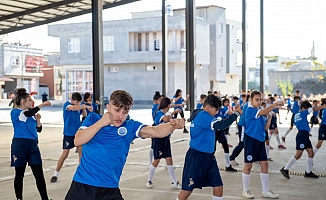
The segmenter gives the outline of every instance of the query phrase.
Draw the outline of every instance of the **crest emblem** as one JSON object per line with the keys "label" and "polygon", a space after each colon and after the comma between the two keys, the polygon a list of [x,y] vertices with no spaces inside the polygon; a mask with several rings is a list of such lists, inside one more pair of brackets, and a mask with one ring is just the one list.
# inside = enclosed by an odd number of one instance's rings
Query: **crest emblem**
{"label": "crest emblem", "polygon": [[14,154],[12,157],[14,162],[15,164],[15,162],[17,159],[17,158]]}
{"label": "crest emblem", "polygon": [[247,158],[248,161],[252,161],[252,156],[250,155],[248,155]]}
{"label": "crest emblem", "polygon": [[123,136],[127,134],[127,129],[124,127],[120,127],[117,131],[118,135]]}
{"label": "crest emblem", "polygon": [[300,148],[304,148],[306,146],[304,144],[300,144]]}
{"label": "crest emblem", "polygon": [[189,186],[194,185],[194,182],[192,178],[189,178],[189,183],[188,187],[191,187]]}

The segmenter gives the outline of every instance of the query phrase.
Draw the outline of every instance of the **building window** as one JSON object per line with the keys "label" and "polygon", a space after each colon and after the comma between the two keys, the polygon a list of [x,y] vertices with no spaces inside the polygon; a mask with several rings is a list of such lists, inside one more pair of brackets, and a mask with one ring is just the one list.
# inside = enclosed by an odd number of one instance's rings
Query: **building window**
{"label": "building window", "polygon": [[156,40],[157,38],[157,33],[155,31],[153,34],[153,40]]}
{"label": "building window", "polygon": [[103,39],[103,51],[114,51],[114,36],[104,36]]}
{"label": "building window", "polygon": [[156,51],[160,51],[161,50],[160,48],[161,44],[160,46],[161,41],[159,40],[154,40],[154,50]]}
{"label": "building window", "polygon": [[149,51],[149,33],[145,33],[145,45],[146,51]]}
{"label": "building window", "polygon": [[67,89],[67,97],[70,98],[74,92],[78,92],[82,94],[83,94],[86,92],[93,92],[93,72],[89,70],[67,70],[67,77],[66,81]]}
{"label": "building window", "polygon": [[138,51],[142,51],[142,34],[140,33],[137,34],[138,42]]}
{"label": "building window", "polygon": [[78,38],[69,38],[68,41],[68,53],[73,53],[80,52],[80,39]]}
{"label": "building window", "polygon": [[220,62],[220,69],[223,69],[224,68],[223,57],[221,57]]}
{"label": "building window", "polygon": [[180,34],[180,49],[185,49],[185,31],[181,31]]}
{"label": "building window", "polygon": [[220,34],[223,35],[224,34],[224,30],[223,27],[224,29],[224,24],[222,23],[220,23]]}

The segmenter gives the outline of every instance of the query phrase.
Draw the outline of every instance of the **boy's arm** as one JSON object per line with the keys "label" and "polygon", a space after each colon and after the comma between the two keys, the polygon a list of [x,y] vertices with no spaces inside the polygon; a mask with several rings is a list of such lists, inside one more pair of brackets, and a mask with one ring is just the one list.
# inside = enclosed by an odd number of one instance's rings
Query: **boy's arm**
{"label": "boy's arm", "polygon": [[157,126],[149,127],[150,126],[143,127],[140,131],[138,135],[143,138],[162,138],[170,134],[176,129],[183,129],[184,127],[185,121],[182,119],[171,119],[169,123],[161,124]]}
{"label": "boy's arm", "polygon": [[239,114],[242,112],[238,112],[238,108],[235,112],[228,117],[220,121],[217,121],[213,122],[212,128],[213,126],[214,130],[223,130],[230,126],[237,118],[237,117],[241,115]]}
{"label": "boy's arm", "polygon": [[90,107],[91,106],[88,106],[84,104],[80,105],[71,105],[67,106],[67,108],[65,109],[73,111],[80,110]]}
{"label": "boy's arm", "polygon": [[271,122],[272,117],[269,113],[267,122],[265,126],[265,130],[268,130],[271,123]]}
{"label": "boy's arm", "polygon": [[259,115],[267,115],[276,107],[280,105],[283,105],[283,102],[279,101],[276,101],[275,103],[263,109],[259,110],[258,116]]}
{"label": "boy's arm", "polygon": [[316,111],[321,110],[325,108],[326,108],[326,104],[322,106],[317,106],[313,108],[313,111]]}

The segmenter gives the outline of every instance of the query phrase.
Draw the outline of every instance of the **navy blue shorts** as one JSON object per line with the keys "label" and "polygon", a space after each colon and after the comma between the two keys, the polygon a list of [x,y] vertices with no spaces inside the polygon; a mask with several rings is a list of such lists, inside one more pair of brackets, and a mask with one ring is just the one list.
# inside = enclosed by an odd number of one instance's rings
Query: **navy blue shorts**
{"label": "navy blue shorts", "polygon": [[288,105],[287,108],[288,111],[293,111],[291,109],[291,105]]}
{"label": "navy blue shorts", "polygon": [[262,142],[245,134],[244,139],[244,162],[246,163],[250,163],[260,161],[267,161],[267,156],[265,146],[265,142]]}
{"label": "navy blue shorts", "polygon": [[318,132],[319,132],[318,136],[318,140],[326,140],[326,125],[322,124],[321,125]]}
{"label": "navy blue shorts", "polygon": [[309,138],[309,132],[307,131],[299,130],[299,131],[296,137],[296,150],[303,150],[308,148],[312,148],[312,146],[311,142]]}
{"label": "navy blue shorts", "polygon": [[220,143],[228,141],[227,140],[225,134],[225,132],[224,131],[216,130],[215,131],[215,142],[218,141]]}
{"label": "navy blue shorts", "polygon": [[220,173],[215,157],[213,153],[206,153],[198,151],[194,149],[189,148],[186,154],[183,172],[182,183],[182,190],[191,191],[196,188],[202,189],[202,187],[213,187],[224,186],[221,178]]}
{"label": "navy blue shorts", "polygon": [[11,166],[14,167],[20,167],[25,166],[28,162],[29,166],[42,164],[42,161],[40,151],[38,145],[38,140],[36,139],[12,138],[11,151]]}
{"label": "navy blue shorts", "polygon": [[70,188],[67,194],[66,195],[65,200],[116,200],[123,200],[121,193],[119,188],[109,188],[97,187],[80,183],[78,182],[72,181]]}
{"label": "navy blue shorts", "polygon": [[63,149],[71,149],[75,147],[74,142],[75,136],[70,136],[64,135],[63,140]]}
{"label": "navy blue shorts", "polygon": [[172,157],[171,150],[170,138],[168,135],[167,137],[161,138],[154,138],[152,139],[153,151],[154,159],[159,159],[163,158]]}
{"label": "navy blue shorts", "polygon": [[269,130],[275,130],[273,129],[277,128],[277,117],[272,116],[271,122],[269,128]]}
{"label": "navy blue shorts", "polygon": [[319,124],[318,117],[313,115],[312,117],[311,115],[310,124],[314,125],[318,125]]}

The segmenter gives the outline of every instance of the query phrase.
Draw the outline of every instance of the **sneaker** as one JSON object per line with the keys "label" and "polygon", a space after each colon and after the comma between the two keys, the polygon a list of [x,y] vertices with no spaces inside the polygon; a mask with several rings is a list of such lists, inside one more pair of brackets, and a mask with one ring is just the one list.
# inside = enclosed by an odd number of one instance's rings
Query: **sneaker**
{"label": "sneaker", "polygon": [[281,120],[279,123],[280,124],[282,124]]}
{"label": "sneaker", "polygon": [[290,179],[289,172],[289,170],[285,170],[284,167],[280,170],[280,171],[285,178]]}
{"label": "sneaker", "polygon": [[230,167],[226,167],[226,171],[232,172],[236,172],[238,171],[231,166],[233,165],[228,166]]}
{"label": "sneaker", "polygon": [[232,166],[236,166],[240,164],[234,160],[230,161],[230,162]]}
{"label": "sneaker", "polygon": [[147,181],[146,183],[146,187],[149,188],[153,188],[153,184],[152,181]]}
{"label": "sneaker", "polygon": [[271,145],[270,148],[270,150],[273,150],[274,149]]}
{"label": "sneaker", "polygon": [[58,177],[54,176],[50,179],[51,184],[52,183],[57,182]]}
{"label": "sneaker", "polygon": [[270,161],[273,161],[273,159],[271,157],[266,160]]}
{"label": "sneaker", "polygon": [[311,171],[310,173],[305,172],[304,178],[305,177],[314,178],[318,178],[318,176]]}
{"label": "sneaker", "polygon": [[262,197],[267,198],[277,199],[279,196],[280,195],[276,194],[271,190],[267,191],[269,192],[262,192]]}
{"label": "sneaker", "polygon": [[171,188],[177,189],[181,189],[182,187],[182,186],[179,182],[179,181],[175,183],[173,183],[171,184]]}
{"label": "sneaker", "polygon": [[228,136],[232,136],[231,135],[228,131],[227,134]]}
{"label": "sneaker", "polygon": [[189,133],[187,129],[185,128],[184,127],[183,133]]}
{"label": "sneaker", "polygon": [[285,141],[285,137],[283,135],[281,138],[284,143]]}
{"label": "sneaker", "polygon": [[278,149],[286,149],[286,147],[281,144],[281,145],[278,146]]}
{"label": "sneaker", "polygon": [[311,132],[310,134],[309,132],[309,136],[312,136]]}
{"label": "sneaker", "polygon": [[227,146],[232,148],[234,146],[230,144],[227,144],[229,145]]}
{"label": "sneaker", "polygon": [[249,199],[253,199],[254,197],[253,193],[252,195],[251,193],[248,189],[247,191],[243,191],[242,193],[242,197]]}

